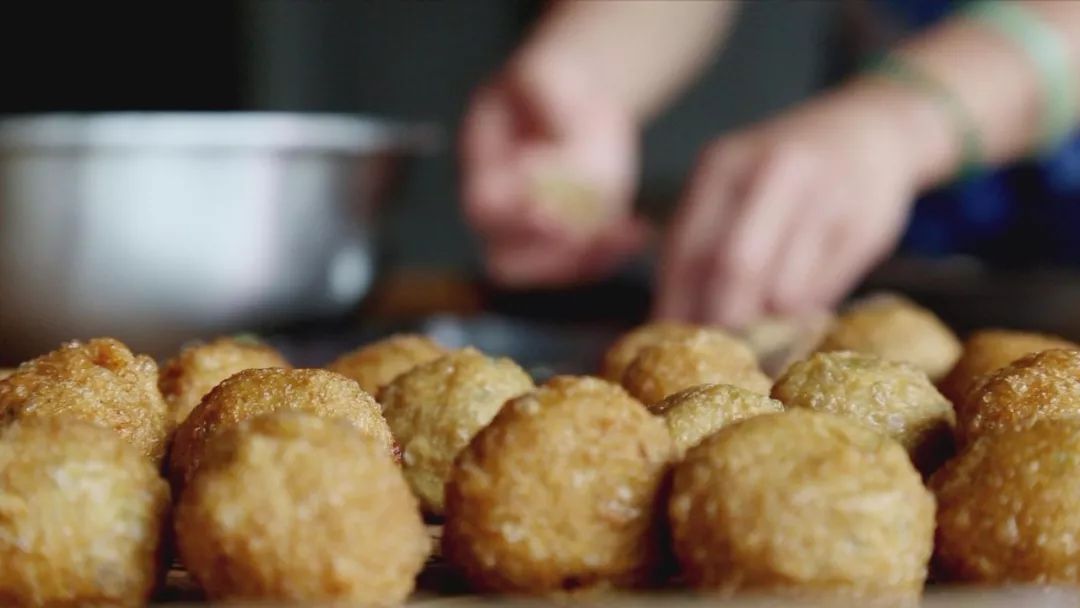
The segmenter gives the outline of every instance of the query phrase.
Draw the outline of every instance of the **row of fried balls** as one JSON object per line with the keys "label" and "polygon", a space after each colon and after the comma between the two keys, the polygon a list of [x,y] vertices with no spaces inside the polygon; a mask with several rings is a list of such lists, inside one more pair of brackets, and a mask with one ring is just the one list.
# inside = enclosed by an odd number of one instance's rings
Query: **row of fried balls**
{"label": "row of fried balls", "polygon": [[7,604],[143,602],[159,587],[171,547],[210,599],[345,600],[367,604],[398,604],[408,596],[431,548],[421,514],[444,523],[442,554],[478,592],[541,594],[601,586],[648,587],[675,579],[703,589],[909,595],[921,591],[935,555],[935,575],[958,581],[1079,582],[1080,518],[1072,507],[1080,492],[1080,354],[1057,337],[998,330],[978,332],[963,345],[933,315],[905,300],[887,299],[857,305],[839,317],[815,354],[792,365],[773,383],[744,344],[719,330],[667,323],[643,326],[621,338],[605,356],[600,377],[556,377],[538,388],[517,364],[469,349],[449,352],[421,336],[396,336],[345,355],[326,370],[292,369],[277,351],[249,339],[224,339],[188,347],[161,369],[110,338],[70,344],[18,367],[0,386],[0,602]]}

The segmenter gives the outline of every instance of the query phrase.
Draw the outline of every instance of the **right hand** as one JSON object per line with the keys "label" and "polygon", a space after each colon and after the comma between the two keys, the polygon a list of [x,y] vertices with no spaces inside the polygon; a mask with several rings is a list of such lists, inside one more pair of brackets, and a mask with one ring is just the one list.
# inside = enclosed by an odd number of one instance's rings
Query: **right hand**
{"label": "right hand", "polygon": [[662,266],[658,316],[739,327],[767,315],[799,316],[833,308],[859,279],[894,247],[925,172],[913,141],[924,141],[900,108],[925,105],[920,98],[890,83],[868,79],[813,100],[775,118],[714,140],[702,155],[672,226]]}
{"label": "right hand", "polygon": [[645,223],[632,216],[631,206],[638,162],[638,130],[630,113],[611,100],[589,80],[570,66],[517,62],[475,93],[462,127],[461,148],[465,216],[482,241],[487,271],[494,281],[511,286],[559,286],[593,279],[610,272],[645,244],[648,235]]}

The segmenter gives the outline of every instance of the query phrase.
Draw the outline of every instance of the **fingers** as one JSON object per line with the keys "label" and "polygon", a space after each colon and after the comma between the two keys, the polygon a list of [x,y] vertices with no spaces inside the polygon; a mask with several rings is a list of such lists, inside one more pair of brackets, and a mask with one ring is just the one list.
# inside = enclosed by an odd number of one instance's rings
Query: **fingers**
{"label": "fingers", "polygon": [[488,87],[477,94],[463,124],[461,150],[463,166],[462,193],[466,219],[484,238],[511,242],[537,238],[551,237],[564,231],[563,227],[540,208],[529,204],[532,163],[525,162],[529,150],[523,150],[506,93],[498,89]]}
{"label": "fingers", "polygon": [[486,257],[489,276],[497,283],[510,287],[533,286],[562,286],[589,280],[609,273],[631,256],[641,251],[648,242],[651,232],[646,222],[636,218],[628,218],[617,225],[612,225],[601,238],[583,240],[571,238],[534,239],[509,243],[492,244],[488,248]]}
{"label": "fingers", "polygon": [[493,87],[480,92],[470,106],[461,137],[463,168],[462,191],[465,215],[484,245],[489,273],[499,282],[513,285],[570,283],[612,268],[647,238],[645,231],[630,220],[637,159],[637,127],[624,116],[625,112],[606,103],[602,95],[587,94],[592,88],[556,79],[530,81],[506,75]]}
{"label": "fingers", "polygon": [[575,259],[568,250],[552,248],[547,240],[525,243],[519,243],[512,246],[488,246],[485,256],[487,274],[495,283],[508,287],[541,286],[550,286],[572,283],[577,275]]}
{"label": "fingers", "polygon": [[505,94],[496,88],[486,87],[475,95],[462,125],[460,151],[462,162],[462,194],[466,216],[476,229],[483,231],[496,230],[510,212],[514,200],[522,195],[519,191],[519,176],[513,160],[514,121]]}
{"label": "fingers", "polygon": [[796,151],[768,156],[760,162],[749,187],[736,207],[739,211],[732,217],[729,237],[714,249],[713,263],[708,275],[703,308],[698,314],[703,321],[739,327],[760,316],[765,310],[766,298],[773,281],[776,267],[782,260],[783,241],[797,221],[806,202],[804,187],[808,163]]}
{"label": "fingers", "polygon": [[[825,307],[835,306],[853,289],[866,272],[881,261],[890,251],[895,244],[902,224],[902,216],[882,222],[879,218],[872,215],[872,211],[868,210],[860,214],[852,214],[846,221],[835,223],[829,236],[830,245],[820,265],[816,283],[808,289],[811,298]],[[900,209],[907,208],[902,202],[896,202],[896,207]]]}
{"label": "fingers", "polygon": [[843,195],[834,191],[815,191],[812,158],[789,146],[754,159],[722,164],[714,157],[713,164],[695,175],[687,198],[672,227],[661,271],[661,291],[656,312],[658,316],[739,327],[768,312],[795,315],[819,309],[841,297],[867,267],[857,261],[869,248],[858,243],[868,235],[857,230],[838,240],[835,225],[847,225],[852,219],[843,212],[851,207],[836,200]]}
{"label": "fingers", "polygon": [[608,274],[629,258],[645,249],[652,237],[652,228],[646,221],[636,217],[629,217],[609,227],[601,237],[590,244],[583,260],[581,279],[589,279]]}
{"label": "fingers", "polygon": [[715,243],[723,237],[718,233],[724,229],[732,200],[733,181],[738,151],[715,145],[707,149],[700,159],[668,233],[661,261],[659,287],[655,315],[661,318],[689,320],[696,314],[702,277],[707,269],[707,264]]}
{"label": "fingers", "polygon": [[670,230],[661,267],[656,315],[697,322],[739,325],[767,312],[795,315],[834,304],[894,245],[920,179],[906,159],[905,133],[891,128],[869,129],[856,110],[867,108],[862,97],[829,97],[718,141],[702,158]]}
{"label": "fingers", "polygon": [[[788,233],[781,244],[781,251],[776,269],[772,276],[772,286],[766,290],[766,307],[770,312],[786,316],[798,316],[822,308],[821,295],[816,286],[820,284],[821,268],[836,261],[827,253],[835,244],[830,241],[833,218],[829,209],[817,209],[801,215],[801,219],[790,223]],[[806,200],[810,204],[830,199],[817,193]]]}

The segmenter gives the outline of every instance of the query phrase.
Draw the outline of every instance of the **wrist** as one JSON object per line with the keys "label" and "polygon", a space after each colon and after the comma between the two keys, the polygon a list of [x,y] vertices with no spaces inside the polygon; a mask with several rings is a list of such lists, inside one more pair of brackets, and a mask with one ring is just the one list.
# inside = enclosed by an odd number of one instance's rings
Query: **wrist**
{"label": "wrist", "polygon": [[901,163],[908,174],[914,190],[920,191],[942,184],[953,178],[961,171],[968,160],[964,132],[940,101],[924,91],[876,74],[867,74],[854,79],[842,89],[840,94],[848,97],[856,104],[866,109],[869,128],[879,132],[880,136],[891,143],[890,148],[897,162]]}

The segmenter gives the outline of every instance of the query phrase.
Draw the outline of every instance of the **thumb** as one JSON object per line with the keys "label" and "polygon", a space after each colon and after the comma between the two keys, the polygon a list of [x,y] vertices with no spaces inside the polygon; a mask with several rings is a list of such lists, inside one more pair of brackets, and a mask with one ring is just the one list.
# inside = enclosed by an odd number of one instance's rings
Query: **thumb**
{"label": "thumb", "polygon": [[653,233],[652,226],[640,218],[628,217],[624,221],[616,222],[596,241],[590,245],[582,257],[581,271],[582,278],[590,278],[611,272],[626,260],[643,249],[651,240]]}
{"label": "thumb", "polygon": [[516,100],[523,108],[527,108],[530,120],[527,125],[532,134],[546,138],[561,139],[572,133],[583,118],[580,112],[582,91],[586,90],[580,75],[574,71],[562,68],[552,63],[532,64],[519,70],[515,70],[515,84],[514,91],[517,96]]}
{"label": "thumb", "polygon": [[628,216],[609,226],[598,241],[598,247],[611,251],[616,251],[623,255],[639,251],[649,244],[654,235],[653,225],[641,218],[634,216]]}

